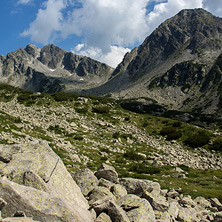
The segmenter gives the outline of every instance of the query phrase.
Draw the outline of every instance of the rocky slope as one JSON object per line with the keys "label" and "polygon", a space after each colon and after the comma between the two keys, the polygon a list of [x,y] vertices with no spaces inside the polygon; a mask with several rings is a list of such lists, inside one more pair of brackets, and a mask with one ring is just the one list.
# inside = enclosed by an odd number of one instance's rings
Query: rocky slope
{"label": "rocky slope", "polygon": [[203,9],[196,9],[192,10],[183,10],[175,16],[167,20],[163,23],[149,36],[145,40],[138,48],[136,48],[126,55],[123,61],[116,69],[113,74],[111,79],[103,86],[91,91],[91,93],[96,93],[107,94],[112,93],[114,97],[121,98],[135,98],[144,97],[154,99],[160,104],[170,109],[186,111],[200,111],[203,113],[215,113],[219,111],[221,106],[221,76],[222,72],[221,67],[222,41],[222,19],[214,16]]}
{"label": "rocky slope", "polygon": [[[146,115],[140,115],[124,110],[114,101],[103,98],[82,96],[62,93],[50,94],[33,93],[1,84],[0,98],[0,210],[5,221],[69,221],[115,221],[191,221],[221,221],[221,215],[222,179],[221,168],[222,158],[221,153],[210,149],[211,145],[217,138],[221,138],[221,130],[211,131],[211,140],[206,145],[194,148],[184,145],[183,139],[169,140],[159,133],[167,126],[183,132],[199,132],[199,128],[174,120]],[[71,178],[70,173],[75,181]]]}
{"label": "rocky slope", "polygon": [[77,89],[82,89],[102,84],[108,79],[113,69],[105,64],[103,64],[87,57],[79,56],[59,48],[54,45],[48,45],[40,49],[35,46],[30,44],[25,49],[21,48],[5,56],[0,56],[0,82],[10,84],[24,89],[28,89],[37,92],[37,91],[44,92],[55,92],[63,90]]}
{"label": "rocky slope", "polygon": [[0,81],[6,83],[34,91],[47,92],[65,91],[76,92],[83,94],[104,95],[108,95],[118,99],[141,98],[149,98],[168,109],[208,114],[217,114],[219,117],[221,113],[222,95],[221,91],[222,79],[222,64],[221,60],[222,54],[222,19],[214,16],[208,12],[202,9],[194,9],[190,10],[183,10],[173,17],[164,22],[149,36],[145,40],[141,45],[125,55],[124,59],[115,70],[108,66],[86,57],[79,56],[61,49],[53,45],[49,45],[39,49],[33,45],[29,45],[24,49],[21,48],[16,51],[0,57]]}
{"label": "rocky slope", "polygon": [[[130,178],[119,178],[115,168],[105,164],[101,164],[100,168],[94,173],[87,168],[72,173],[73,181],[70,175],[64,169],[62,163],[55,166],[52,173],[51,168],[42,164],[40,169],[36,168],[43,159],[38,159],[33,166],[25,163],[32,163],[30,158],[35,150],[41,149],[47,159],[52,155],[46,144],[42,144],[37,142],[30,144],[3,147],[1,154],[1,158],[7,159],[3,173],[4,177],[0,178],[0,213],[3,217],[8,216],[4,221],[22,221],[26,222],[31,221],[56,221],[79,222],[83,221],[96,222],[133,222],[137,221],[144,222],[169,222],[178,221],[187,222],[191,221],[195,222],[206,221],[221,221],[222,217],[221,209],[222,205],[217,198],[206,199],[202,197],[193,198],[181,194],[181,190],[166,190],[162,189],[159,183],[148,180],[142,180]],[[25,151],[30,155],[25,156],[22,161],[18,163],[20,153]],[[47,174],[50,176],[49,183],[46,179]],[[7,155],[9,150],[12,158]],[[51,192],[56,188],[58,192]],[[22,169],[18,171],[18,167]],[[88,207],[86,200],[88,200]]]}
{"label": "rocky slope", "polygon": [[22,211],[28,217],[32,217],[36,220],[41,221],[75,221],[84,222],[82,221],[92,222],[91,217],[88,211],[89,207],[79,188],[67,171],[61,160],[50,148],[47,143],[36,141],[31,142],[33,143],[8,146],[1,145],[0,150],[0,168],[1,172],[0,185],[0,198],[7,203],[2,212],[2,217],[11,217]]}

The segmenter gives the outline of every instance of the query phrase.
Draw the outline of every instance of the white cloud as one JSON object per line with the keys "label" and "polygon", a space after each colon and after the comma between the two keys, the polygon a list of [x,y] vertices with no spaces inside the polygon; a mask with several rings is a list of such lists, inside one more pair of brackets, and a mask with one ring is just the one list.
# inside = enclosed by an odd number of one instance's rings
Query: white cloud
{"label": "white cloud", "polygon": [[32,2],[32,0],[20,0],[16,3],[19,4],[24,4],[22,5],[28,4]]}
{"label": "white cloud", "polygon": [[116,67],[123,58],[126,53],[131,51],[130,50],[130,49],[119,46],[111,46],[111,51],[106,54],[103,53],[101,49],[92,47],[85,47],[85,45],[83,44],[79,44],[71,51],[74,53],[90,57],[96,60],[100,61],[109,65],[112,67]]}
{"label": "white cloud", "polygon": [[214,15],[222,17],[222,0],[203,0],[203,7],[214,14]]}
{"label": "white cloud", "polygon": [[90,47],[94,47],[99,48],[105,53],[107,53],[111,50],[110,46],[113,45],[127,46],[132,45],[136,42],[143,40],[146,33],[147,33],[146,14],[146,7],[149,0],[104,0],[81,0],[82,5],[83,7],[79,9],[74,9],[72,13],[65,23],[63,27],[62,33],[64,38],[71,34],[82,35],[84,36],[84,44]]}
{"label": "white cloud", "polygon": [[[43,8],[39,9],[36,19],[31,23],[29,28],[22,33],[22,36],[30,36],[32,41],[45,44],[51,43],[55,40],[61,40],[71,36],[79,36],[83,39],[80,45],[77,46],[74,51],[94,58],[114,66],[121,61],[124,52],[128,50],[127,48],[135,45],[141,42],[162,22],[166,19],[173,16],[182,9],[197,8],[204,8],[218,15],[222,16],[222,0],[170,0],[166,1],[162,0],[79,0],[47,0],[44,4]],[[147,4],[152,2],[156,3],[152,12],[147,15]],[[27,2],[30,0],[19,0],[22,2]],[[83,48],[77,49],[81,46]]]}
{"label": "white cloud", "polygon": [[57,36],[57,32],[61,31],[61,25],[63,18],[63,16],[61,10],[65,8],[67,6],[66,5],[65,1],[57,0],[48,0],[48,1],[44,3],[44,9],[39,9],[37,16],[34,22],[30,24],[30,25],[29,29],[24,31],[21,35],[24,36],[30,36],[32,42],[33,41],[34,42],[46,44],[54,40]]}
{"label": "white cloud", "polygon": [[168,2],[162,3],[155,5],[154,10],[148,14],[148,23],[151,31],[152,30],[153,30],[165,20],[173,16],[181,10],[183,9],[200,8],[202,7],[202,0],[168,0]]}

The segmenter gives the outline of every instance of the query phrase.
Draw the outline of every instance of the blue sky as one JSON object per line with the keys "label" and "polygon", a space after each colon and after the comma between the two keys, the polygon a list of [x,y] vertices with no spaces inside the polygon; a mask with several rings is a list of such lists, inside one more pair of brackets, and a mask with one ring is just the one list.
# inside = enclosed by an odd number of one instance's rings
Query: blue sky
{"label": "blue sky", "polygon": [[34,44],[41,48],[45,45],[52,43],[68,51],[71,51],[77,54],[85,55],[106,63],[114,67],[121,61],[125,53],[142,43],[145,38],[162,22],[166,19],[173,16],[181,10],[187,8],[203,8],[218,16],[222,17],[222,0],[1,0],[0,15],[0,26],[1,30],[0,41],[0,54],[4,55],[21,47],[24,47],[30,43]]}

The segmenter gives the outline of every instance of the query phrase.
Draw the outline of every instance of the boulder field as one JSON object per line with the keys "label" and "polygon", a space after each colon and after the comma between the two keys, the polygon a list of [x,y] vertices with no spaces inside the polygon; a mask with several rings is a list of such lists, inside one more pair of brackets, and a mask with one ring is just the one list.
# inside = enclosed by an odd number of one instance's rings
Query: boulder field
{"label": "boulder field", "polygon": [[145,180],[130,178],[119,178],[118,174],[113,166],[102,164],[98,170],[94,172],[87,168],[81,169],[70,174],[66,169],[61,159],[57,156],[46,142],[36,140],[26,144],[16,145],[0,145],[0,221],[9,222],[17,221],[24,222],[34,221],[49,222],[61,221],[74,222],[167,222],[181,221],[183,222],[198,221],[222,221],[222,205],[217,198],[206,199],[202,197],[198,197],[194,199],[189,196],[184,196],[180,190],[165,190],[161,189],[160,184],[149,180]]}

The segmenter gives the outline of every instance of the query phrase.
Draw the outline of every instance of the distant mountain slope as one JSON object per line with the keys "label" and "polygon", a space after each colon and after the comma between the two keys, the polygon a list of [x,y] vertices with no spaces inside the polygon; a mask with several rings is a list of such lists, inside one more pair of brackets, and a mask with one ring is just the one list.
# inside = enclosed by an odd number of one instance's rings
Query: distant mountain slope
{"label": "distant mountain slope", "polygon": [[145,40],[139,47],[134,49],[131,53],[128,53],[113,73],[112,78],[104,85],[98,88],[91,90],[90,93],[97,93],[102,95],[111,93],[114,97],[121,98],[132,98],[147,97],[155,100],[168,108],[190,111],[200,111],[206,113],[210,113],[217,112],[221,105],[221,68],[220,64],[222,51],[222,19],[214,16],[208,12],[202,9],[183,10],[173,17],[167,20],[163,23],[149,36]]}
{"label": "distant mountain slope", "polygon": [[79,56],[59,48],[54,45],[48,45],[40,49],[33,45],[29,45],[24,49],[21,48],[14,52],[10,53],[6,56],[0,56],[0,82],[6,83],[35,91],[47,92],[64,91],[98,95],[109,95],[115,98],[122,99],[131,99],[146,98],[146,101],[154,101],[168,109],[209,114],[222,114],[222,48],[222,19],[214,16],[208,12],[202,9],[191,9],[187,10],[183,10],[173,17],[164,22],[149,36],[145,40],[141,45],[125,55],[123,61],[119,64],[115,70],[107,65],[96,61],[87,57]]}
{"label": "distant mountain slope", "polygon": [[54,45],[48,45],[40,49],[35,46],[30,44],[25,49],[21,48],[5,56],[0,56],[0,82],[6,83],[35,91],[44,91],[48,92],[66,90],[70,88],[75,89],[79,87],[81,90],[89,87],[88,85],[96,86],[107,81],[113,69],[107,65],[96,61],[90,58],[76,55],[70,52],[68,52]]}

